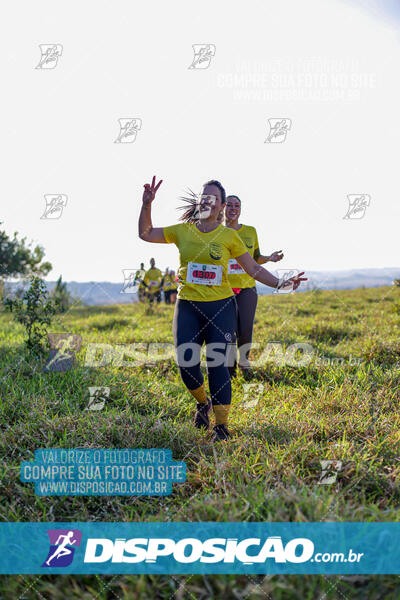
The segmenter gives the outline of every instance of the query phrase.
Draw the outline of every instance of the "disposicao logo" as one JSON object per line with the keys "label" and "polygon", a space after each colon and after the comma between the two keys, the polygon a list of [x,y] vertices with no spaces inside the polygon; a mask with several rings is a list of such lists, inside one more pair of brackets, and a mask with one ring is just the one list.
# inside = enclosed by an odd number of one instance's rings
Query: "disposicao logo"
{"label": "disposicao logo", "polygon": [[[196,538],[184,538],[177,541],[167,538],[121,538],[113,540],[106,538],[91,538],[87,540],[84,563],[104,563],[110,560],[114,563],[156,563],[160,557],[172,557],[176,562],[185,564],[197,562],[204,563],[232,563],[236,561],[249,565],[256,563],[264,563],[268,558],[273,559],[277,563],[302,563],[310,560],[314,551],[314,545],[312,541],[306,538],[296,538],[291,540],[284,546],[280,536],[271,536],[263,541],[259,538],[247,538],[242,540],[222,538],[210,538],[203,541]],[[249,547],[253,547],[253,552],[248,554]]]}
{"label": "disposicao logo", "polygon": [[71,565],[75,552],[75,548],[80,546],[82,537],[81,531],[77,529],[51,529],[47,531],[50,543],[49,551],[47,557],[41,567],[65,567]]}

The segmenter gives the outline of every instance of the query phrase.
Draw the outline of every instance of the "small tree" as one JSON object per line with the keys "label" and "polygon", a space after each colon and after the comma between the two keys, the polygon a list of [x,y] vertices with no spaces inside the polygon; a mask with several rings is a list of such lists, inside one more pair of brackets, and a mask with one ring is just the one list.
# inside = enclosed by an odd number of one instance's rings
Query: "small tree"
{"label": "small tree", "polygon": [[[32,249],[32,242],[26,245],[26,238],[18,239],[16,231],[11,239],[4,230],[0,230],[0,299],[5,295],[4,281],[10,278],[24,277],[28,277],[32,275],[45,276],[52,268],[51,262],[42,262],[45,254],[44,249],[38,245]],[[0,221],[0,229],[2,225]]]}
{"label": "small tree", "polygon": [[29,289],[25,291],[21,298],[6,298],[3,303],[6,310],[13,313],[15,320],[24,325],[27,335],[25,342],[28,349],[37,353],[44,352],[44,347],[43,342],[47,333],[47,325],[50,325],[52,317],[57,313],[57,308],[54,301],[48,297],[48,293],[44,281],[36,276],[31,276]]}
{"label": "small tree", "polygon": [[62,278],[61,274],[58,280],[57,280],[55,288],[51,291],[51,297],[54,301],[57,311],[61,313],[66,312],[71,305],[73,301],[72,295],[68,292],[66,282],[62,283]]}

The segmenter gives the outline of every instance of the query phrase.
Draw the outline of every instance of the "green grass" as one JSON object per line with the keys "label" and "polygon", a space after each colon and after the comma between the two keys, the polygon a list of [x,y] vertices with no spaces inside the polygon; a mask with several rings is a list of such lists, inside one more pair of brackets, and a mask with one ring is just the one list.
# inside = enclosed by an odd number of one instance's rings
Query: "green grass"
{"label": "green grass", "polygon": [[[257,359],[268,342],[312,344],[314,359],[305,367],[282,366],[271,360],[257,369],[251,382],[264,384],[257,406],[247,409],[243,405],[243,384],[250,383],[239,377],[234,381],[230,425],[233,441],[213,447],[209,434],[200,433],[191,426],[195,403],[182,384],[174,360],[160,361],[155,366],[90,368],[84,365],[87,343],[127,344],[137,342],[172,342],[172,307],[160,306],[149,316],[142,304],[74,308],[54,322],[49,331],[81,334],[82,346],[75,369],[64,374],[42,374],[43,362],[25,353],[23,329],[4,313],[0,314],[0,354],[1,466],[0,519],[6,521],[396,521],[400,518],[399,454],[400,326],[400,290],[394,287],[335,292],[331,291],[260,297],[253,339],[261,346],[251,355]],[[0,583],[1,598],[163,599],[182,598],[311,599],[399,599],[400,579],[395,576],[326,577],[322,576],[151,576],[111,577],[77,576],[2,576]],[[188,472],[185,484],[174,484],[172,495],[164,498],[129,497],[36,497],[32,485],[19,482],[19,462],[33,459],[34,449],[43,447],[80,448],[170,448],[174,459],[186,461]],[[84,411],[88,403],[88,386],[110,386],[110,398],[102,412]],[[340,460],[343,466],[334,485],[319,485],[322,460]]]}

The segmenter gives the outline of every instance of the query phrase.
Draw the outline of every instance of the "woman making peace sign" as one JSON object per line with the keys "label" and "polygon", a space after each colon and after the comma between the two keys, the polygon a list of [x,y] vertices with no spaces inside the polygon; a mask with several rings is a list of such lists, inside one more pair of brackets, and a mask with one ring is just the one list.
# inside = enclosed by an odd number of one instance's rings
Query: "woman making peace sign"
{"label": "woman making peace sign", "polygon": [[[167,227],[152,227],[151,206],[162,181],[156,184],[154,176],[151,184],[145,184],[139,221],[139,237],[146,241],[156,243],[173,243],[179,248],[178,297],[174,314],[173,331],[177,360],[182,380],[197,402],[194,424],[198,428],[209,429],[209,415],[213,407],[216,423],[213,429],[213,441],[227,440],[230,436],[228,428],[228,417],[231,401],[231,382],[227,363],[231,344],[235,343],[236,319],[236,308],[233,293],[227,277],[228,260],[234,258],[250,276],[266,285],[276,288],[280,282],[275,276],[258,264],[247,251],[237,232],[220,224],[217,219],[226,202],[225,190],[219,181],[211,180],[204,184],[201,196],[184,215],[183,222]],[[206,343],[206,362],[211,397],[207,397],[200,365],[200,355],[202,343]],[[296,289],[304,279],[302,273],[285,282],[284,286]]]}

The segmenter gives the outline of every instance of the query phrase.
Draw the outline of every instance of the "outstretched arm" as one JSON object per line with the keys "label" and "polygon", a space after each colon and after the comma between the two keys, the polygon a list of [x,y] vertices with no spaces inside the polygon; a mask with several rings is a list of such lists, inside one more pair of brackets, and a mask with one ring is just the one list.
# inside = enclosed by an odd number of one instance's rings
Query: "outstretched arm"
{"label": "outstretched arm", "polygon": [[142,200],[142,206],[139,218],[139,236],[142,240],[155,243],[166,243],[163,232],[163,228],[154,228],[152,224],[151,213],[151,205],[157,191],[162,182],[161,179],[157,185],[155,185],[155,177],[153,175],[152,184],[145,184]]}
{"label": "outstretched arm", "polygon": [[247,273],[256,280],[270,287],[276,288],[281,287],[284,289],[291,288],[295,290],[298,288],[302,281],[306,281],[308,279],[300,277],[305,273],[300,273],[296,276],[282,282],[271,273],[255,261],[248,252],[236,257],[236,260]]}
{"label": "outstretched arm", "polygon": [[261,255],[259,250],[258,247],[254,253],[254,258],[256,262],[260,265],[270,261],[273,262],[277,262],[281,260],[282,260],[283,256],[282,250],[273,252],[271,255],[267,256]]}

